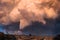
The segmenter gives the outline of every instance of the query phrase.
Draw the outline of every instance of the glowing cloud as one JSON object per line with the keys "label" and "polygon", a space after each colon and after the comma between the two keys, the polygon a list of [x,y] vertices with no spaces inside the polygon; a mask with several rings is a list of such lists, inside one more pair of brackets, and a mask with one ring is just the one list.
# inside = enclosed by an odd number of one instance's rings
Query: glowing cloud
{"label": "glowing cloud", "polygon": [[[32,22],[35,22],[35,21],[42,22],[43,24],[46,24],[46,21],[44,20],[44,18],[47,18],[47,19],[55,19],[58,16],[57,11],[56,11],[57,9],[54,9],[55,6],[55,2],[56,0],[54,0],[52,1],[52,0],[21,0],[21,1],[19,1],[19,3],[13,9],[10,13],[7,14],[8,16],[5,16],[6,18],[2,18],[0,19],[0,23],[4,23],[4,24],[7,23],[7,25],[12,22],[20,22],[20,29],[23,29],[26,26],[32,23]],[[52,4],[54,4],[52,8]],[[51,3],[53,3],[51,4]],[[4,21],[2,22],[2,21]],[[47,4],[48,3],[48,4]],[[4,17],[4,16],[3,16]],[[7,19],[6,19],[7,18]]]}

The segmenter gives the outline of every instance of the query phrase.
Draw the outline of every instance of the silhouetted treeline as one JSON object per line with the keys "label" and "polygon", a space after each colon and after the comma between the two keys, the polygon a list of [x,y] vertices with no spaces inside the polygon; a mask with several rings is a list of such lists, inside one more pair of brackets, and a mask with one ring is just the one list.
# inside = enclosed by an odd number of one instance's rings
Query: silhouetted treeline
{"label": "silhouetted treeline", "polygon": [[0,40],[16,40],[16,37],[13,35],[8,35],[7,33],[7,35],[1,32],[0,33]]}
{"label": "silhouetted treeline", "polygon": [[31,34],[27,35],[15,35],[5,34],[1,32],[0,33],[0,40],[60,40],[60,34],[57,35],[53,37],[54,36],[43,36],[45,37],[41,36],[36,36]]}
{"label": "silhouetted treeline", "polygon": [[53,39],[54,40],[60,40],[60,34],[56,35]]}

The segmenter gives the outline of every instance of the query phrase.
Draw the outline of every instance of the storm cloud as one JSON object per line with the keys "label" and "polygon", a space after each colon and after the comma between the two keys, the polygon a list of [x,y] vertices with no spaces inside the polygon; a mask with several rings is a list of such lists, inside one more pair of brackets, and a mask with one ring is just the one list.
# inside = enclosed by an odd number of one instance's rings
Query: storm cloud
{"label": "storm cloud", "polygon": [[[24,1],[24,0],[20,0],[20,1],[18,0],[18,2],[17,3],[12,3],[10,1],[1,1],[1,3],[0,3],[1,5],[0,5],[0,9],[1,11],[0,11],[0,24],[6,25],[6,26],[12,24],[12,23],[17,23],[17,22],[20,22],[20,25],[19,26],[21,27],[19,29],[22,29],[22,30],[30,25],[32,25],[33,22],[38,22],[38,23],[42,23],[42,26],[47,27],[49,28],[52,27],[52,31],[54,28],[55,27],[55,23],[57,18],[59,17],[60,15],[59,15],[60,13],[59,14],[60,6],[59,5],[60,4],[58,0],[26,0]],[[8,4],[10,2],[11,5]],[[14,5],[12,6],[12,5]],[[16,2],[16,1],[15,1]],[[3,3],[2,3],[3,2]],[[7,2],[7,3],[6,2]],[[2,10],[1,9],[2,9]],[[33,27],[33,26],[32,26]],[[34,27],[35,28],[35,27]]]}

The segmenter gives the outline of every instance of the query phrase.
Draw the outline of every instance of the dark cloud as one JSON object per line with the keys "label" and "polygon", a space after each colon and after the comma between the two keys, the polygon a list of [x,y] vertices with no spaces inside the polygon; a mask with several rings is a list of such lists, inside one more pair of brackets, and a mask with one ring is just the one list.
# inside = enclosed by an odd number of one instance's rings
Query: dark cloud
{"label": "dark cloud", "polygon": [[30,34],[31,33],[33,35],[53,35],[55,27],[55,25],[50,23],[45,25],[43,25],[43,24],[38,22],[34,22],[34,23],[31,24],[33,25],[30,25],[22,30],[22,32],[25,32],[25,34]]}
{"label": "dark cloud", "polygon": [[34,22],[30,25],[29,26],[24,28],[22,31],[23,32],[26,34],[39,35],[44,35],[42,36],[47,35],[48,35],[48,36],[60,34],[60,30],[59,32],[60,28],[60,19],[59,18],[55,20],[52,20],[48,19],[50,20],[46,19],[47,23],[48,24],[44,25],[43,24],[38,22]]}
{"label": "dark cloud", "polygon": [[8,31],[14,31],[19,30],[19,22],[15,23],[12,23],[8,25],[4,25],[6,26],[4,28]]}

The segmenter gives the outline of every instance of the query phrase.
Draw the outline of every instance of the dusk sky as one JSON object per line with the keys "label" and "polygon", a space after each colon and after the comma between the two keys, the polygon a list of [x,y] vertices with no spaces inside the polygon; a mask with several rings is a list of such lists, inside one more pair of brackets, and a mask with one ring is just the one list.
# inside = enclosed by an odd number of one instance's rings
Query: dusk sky
{"label": "dusk sky", "polygon": [[9,34],[16,34],[14,33],[21,34],[26,34],[39,35],[44,35],[42,36],[47,35],[53,35],[60,34],[60,18],[59,20],[60,16],[60,2],[56,0],[20,0],[22,1],[18,0],[12,0],[14,1],[10,0],[0,0],[0,32],[2,32],[6,34],[8,33]]}

